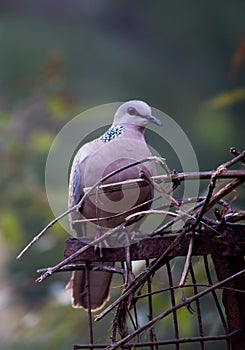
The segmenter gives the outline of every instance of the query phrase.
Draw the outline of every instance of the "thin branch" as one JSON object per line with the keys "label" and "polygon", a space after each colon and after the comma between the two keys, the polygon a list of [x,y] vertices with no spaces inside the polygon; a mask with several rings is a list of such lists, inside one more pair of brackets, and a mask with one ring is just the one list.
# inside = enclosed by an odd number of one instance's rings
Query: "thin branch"
{"label": "thin branch", "polygon": [[[114,218],[122,216],[132,211],[133,210],[138,209],[145,206],[145,205],[150,204],[151,204],[156,201],[160,199],[161,197],[159,196],[155,198],[153,198],[142,203],[132,207],[122,212],[117,213],[113,215],[107,216],[100,218],[83,219],[79,220],[73,220],[72,223],[77,223],[90,222],[94,222],[99,223],[100,221]],[[166,207],[168,207],[167,205]]]}
{"label": "thin branch", "polygon": [[224,197],[234,190],[235,188],[239,186],[243,183],[245,182],[245,177],[243,178],[239,178],[235,179],[231,182],[226,185],[220,190],[216,193],[214,195],[210,201],[210,202],[208,206],[206,211],[207,211],[216,203],[223,197]]}
{"label": "thin branch", "polygon": [[226,222],[230,222],[235,223],[240,221],[245,220],[245,210],[241,210],[241,211],[232,212],[225,215],[224,218]]}
{"label": "thin branch", "polygon": [[240,159],[243,163],[244,165],[245,163],[245,152],[243,151],[242,153],[235,148],[236,147],[231,147],[230,150],[231,153],[236,157],[242,154],[244,156]]}
{"label": "thin branch", "polygon": [[[229,168],[234,165],[240,161],[244,163],[245,155],[245,150],[242,152],[240,152],[236,150],[237,154],[233,159],[228,161],[225,163],[223,163],[223,165],[225,168]],[[231,147],[230,152],[234,154],[233,151],[234,153],[235,148],[233,147]]]}
{"label": "thin branch", "polygon": [[243,152],[239,154],[234,158],[220,165],[212,175],[210,180],[208,192],[204,203],[200,211],[199,212],[194,226],[197,227],[199,223],[200,223],[205,212],[209,210],[217,200],[218,199],[223,197],[245,181],[245,175],[240,178],[236,177],[231,183],[227,185],[221,190],[211,199],[215,186],[217,179],[222,175],[220,174],[225,174],[229,171],[226,169],[237,163],[243,159],[245,155],[245,151],[243,151]]}
{"label": "thin branch", "polygon": [[[90,266],[90,270],[93,271],[103,271],[121,274],[124,275],[125,272],[124,269],[112,266],[100,265],[95,265],[91,264]],[[65,266],[58,268],[60,269],[55,272],[63,272],[79,270],[85,270],[86,268],[86,264],[84,263],[69,263],[71,264],[66,264]],[[37,273],[44,273],[53,268],[51,267],[47,267],[45,268],[41,268],[37,269]]]}
{"label": "thin branch", "polygon": [[38,278],[37,277],[36,282],[40,283],[41,282],[64,266],[72,261],[78,256],[83,253],[91,247],[91,245],[96,245],[110,236],[119,230],[125,227],[122,223],[114,228],[106,232],[106,233],[95,239],[85,246],[79,249],[70,256],[65,259],[56,265],[50,268],[43,274]]}
{"label": "thin branch", "polygon": [[190,265],[191,261],[192,252],[193,252],[194,241],[194,237],[191,237],[190,240],[188,250],[184,267],[182,274],[181,279],[179,283],[179,287],[183,287],[184,284],[186,280]]}
{"label": "thin branch", "polygon": [[149,176],[142,170],[141,173],[141,178],[145,179],[145,180],[153,186],[156,191],[160,194],[162,198],[168,202],[171,206],[175,207],[175,209],[179,209],[180,206],[178,201],[176,200],[168,193],[153,179]]}
{"label": "thin branch", "polygon": [[21,258],[23,255],[25,253],[40,239],[43,234],[57,222],[62,219],[62,218],[66,216],[76,209],[76,207],[74,207],[64,212],[60,215],[51,221],[43,230],[39,232],[25,248],[20,252],[16,258],[17,260]]}
{"label": "thin branch", "polygon": [[[150,178],[156,182],[156,183],[177,181],[181,182],[187,180],[194,180],[198,179],[203,180],[208,180],[213,176],[214,171],[203,171],[201,172],[185,172],[179,173],[175,172],[170,175],[159,175],[153,176]],[[140,178],[136,179],[132,179],[110,184],[100,185],[95,191],[104,191],[108,192],[113,191],[117,191],[121,189],[121,185],[125,189],[129,189],[137,184],[139,186],[146,186],[145,179]],[[217,178],[221,179],[240,178],[245,177],[245,170],[228,170],[225,172],[219,174]],[[91,189],[91,187],[87,187],[83,189],[85,193]]]}
{"label": "thin branch", "polygon": [[177,213],[172,212],[163,210],[159,210],[151,209],[150,210],[137,212],[130,215],[126,218],[126,221],[129,221],[135,217],[142,215],[145,216],[145,215],[156,214],[167,215],[175,217],[179,217],[179,214]]}
{"label": "thin branch", "polygon": [[216,181],[218,177],[220,174],[225,172],[226,168],[223,166],[219,166],[216,171],[215,171],[211,177],[208,189],[208,192],[204,202],[200,210],[198,211],[196,221],[194,225],[194,228],[198,226],[198,225],[201,221],[203,216],[207,209],[209,203],[211,199],[213,192],[215,188]]}

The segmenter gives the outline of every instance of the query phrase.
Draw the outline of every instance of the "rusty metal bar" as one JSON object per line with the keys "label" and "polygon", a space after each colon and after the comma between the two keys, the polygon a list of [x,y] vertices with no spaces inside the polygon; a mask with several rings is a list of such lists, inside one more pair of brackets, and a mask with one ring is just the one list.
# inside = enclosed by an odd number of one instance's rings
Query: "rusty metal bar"
{"label": "rusty metal bar", "polygon": [[[196,306],[197,320],[198,324],[199,334],[202,339],[204,336],[203,325],[201,309],[200,304],[200,300],[198,299],[197,298],[195,302]],[[197,294],[198,292],[197,285],[196,287],[197,282],[195,276],[192,264],[191,262],[189,270],[192,280],[193,284],[193,288],[194,294]],[[203,340],[200,340],[200,342],[201,350],[204,350],[204,344]]]}
{"label": "rusty metal bar", "polygon": [[[147,280],[147,284],[148,302],[148,319],[151,320],[152,320],[153,316],[153,311],[152,294],[152,286],[151,284],[152,276],[149,276]],[[150,339],[152,343],[154,340],[154,330],[152,327],[150,330]],[[149,261],[150,260],[146,259],[146,267],[150,266],[149,265]],[[152,350],[154,350],[154,346],[152,344],[151,349]]]}
{"label": "rusty metal bar", "polygon": [[[173,288],[173,282],[171,268],[169,261],[166,264],[167,271],[170,289],[171,304],[173,308],[176,304],[175,299],[175,292]],[[179,339],[179,333],[178,322],[177,313],[176,309],[173,313],[173,318],[174,328],[175,338],[178,339]],[[178,342],[176,345],[176,350],[180,350]]]}
{"label": "rusty metal bar", "polygon": [[[222,323],[225,333],[228,334],[229,332],[228,326],[226,321],[225,316],[222,309],[215,290],[213,290],[212,293],[216,307],[218,311],[220,319]],[[203,258],[204,262],[204,266],[208,282],[211,285],[213,285],[213,283],[209,267],[208,258],[209,257],[205,256]],[[230,342],[227,338],[227,350],[231,350],[230,346]]]}
{"label": "rusty metal bar", "polygon": [[[90,267],[90,263],[86,262],[85,276],[86,280],[87,297],[88,309],[87,311],[88,315],[88,330],[89,340],[91,344],[94,342],[93,337],[93,322],[91,308],[91,298],[90,281],[90,272],[89,274]],[[92,347],[91,350],[93,350]]]}
{"label": "rusty metal bar", "polygon": [[[139,347],[146,346],[144,347],[149,347],[153,345],[169,345],[179,343],[177,344],[193,343],[203,341],[207,342],[209,341],[213,341],[224,340],[229,338],[233,339],[232,338],[238,334],[238,331],[234,331],[226,335],[213,336],[197,337],[184,338],[178,339],[162,340],[151,342],[128,343],[125,343],[124,346],[130,348],[128,349],[133,349]],[[111,345],[109,344],[76,344],[73,346],[73,350],[84,349],[92,349],[90,348],[99,349],[104,349]]]}
{"label": "rusty metal bar", "polygon": [[[240,289],[240,290],[245,291],[245,280],[244,276],[240,276],[231,281],[224,286],[231,288],[233,288],[229,290],[224,288],[223,295],[223,303],[225,308],[229,330],[231,332],[235,330],[240,330],[239,334],[231,339],[232,350],[244,350],[245,342],[245,293],[238,292],[232,289]],[[217,254],[212,254],[212,257],[219,282],[220,281],[244,269],[245,265],[244,256],[228,257],[223,257]]]}
{"label": "rusty metal bar", "polygon": [[[200,235],[196,235],[193,251],[193,255],[202,255],[215,254],[221,256],[230,256],[245,255],[245,224],[226,224],[225,227],[216,226],[212,228],[206,227],[204,232]],[[135,243],[131,244],[130,249],[130,256],[132,260],[150,259],[159,257],[160,253],[167,249],[175,239],[177,235],[169,235],[163,237],[145,238]],[[124,247],[120,247],[116,248],[103,248],[103,261],[113,262],[120,261],[125,261],[125,251]],[[79,249],[87,244],[75,238],[71,238],[66,241],[66,246],[64,254],[66,259]],[[186,256],[191,235],[186,235],[185,239],[170,252],[169,257]],[[93,245],[89,249],[75,259],[77,261],[98,261],[101,259],[95,251]]]}

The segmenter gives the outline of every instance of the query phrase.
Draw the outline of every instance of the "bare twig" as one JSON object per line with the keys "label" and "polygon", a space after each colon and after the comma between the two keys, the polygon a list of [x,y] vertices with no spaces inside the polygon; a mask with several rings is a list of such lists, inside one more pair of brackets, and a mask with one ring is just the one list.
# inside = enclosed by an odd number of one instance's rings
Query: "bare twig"
{"label": "bare twig", "polygon": [[167,215],[175,217],[179,217],[180,214],[168,211],[163,210],[149,209],[151,210],[137,212],[130,215],[126,218],[126,221],[130,221],[135,217],[142,215],[145,216],[145,215],[156,214]]}
{"label": "bare twig", "polygon": [[[203,171],[201,172],[187,172],[181,173],[175,172],[168,175],[159,175],[153,176],[150,178],[156,182],[156,183],[177,181],[181,182],[187,180],[193,180],[197,179],[204,180],[208,180],[213,176],[214,171]],[[121,186],[124,186],[124,189],[129,189],[137,184],[137,185],[142,186],[146,185],[145,179],[139,178],[137,179],[127,180],[116,183],[101,185],[95,191],[104,191],[108,192],[113,191],[117,191],[121,189]],[[218,175],[219,179],[242,178],[245,176],[245,170],[227,170],[227,171]],[[91,189],[91,187],[87,187],[83,189],[85,193]]]}
{"label": "bare twig", "polygon": [[[124,275],[125,272],[124,269],[112,266],[102,265],[95,265],[91,264],[90,266],[90,270],[93,271],[103,271],[121,274],[122,275]],[[80,270],[85,270],[86,268],[86,264],[82,263],[76,263],[78,262],[74,263],[71,263],[59,268],[60,269],[55,272],[62,272]],[[37,273],[44,273],[53,268],[51,267],[47,267],[45,268],[41,268],[37,269]]]}
{"label": "bare twig", "polygon": [[97,218],[73,220],[72,223],[77,223],[90,222],[94,222],[98,223],[103,220],[105,220],[122,216],[132,211],[132,210],[139,209],[142,207],[146,206],[145,205],[153,203],[153,202],[158,200],[158,199],[162,197],[158,196],[160,197],[153,198],[142,203],[132,207],[122,212],[117,213],[113,215],[107,216],[100,218],[99,217]]}
{"label": "bare twig", "polygon": [[190,265],[194,242],[194,237],[191,237],[190,239],[188,251],[186,258],[185,264],[184,267],[182,274],[181,279],[179,283],[179,287],[183,287],[184,284],[186,280]]}
{"label": "bare twig", "polygon": [[168,227],[170,227],[175,223],[184,218],[190,213],[194,211],[194,210],[198,208],[202,205],[204,200],[203,201],[199,203],[195,206],[189,209],[185,212],[181,214],[177,217],[171,220],[159,228],[155,230],[151,233],[148,235],[151,237],[158,235],[158,234],[163,235]]}
{"label": "bare twig", "polygon": [[43,230],[39,232],[25,248],[20,252],[16,258],[16,259],[20,259],[24,253],[26,253],[32,246],[33,245],[40,239],[43,234],[57,222],[70,213],[76,209],[76,207],[73,207],[63,213],[51,221]]}
{"label": "bare twig", "polygon": [[241,152],[236,149],[235,147],[231,147],[230,150],[230,151],[235,157],[240,156],[241,156],[241,157],[240,161],[244,163],[242,164],[245,164],[245,151]]}
{"label": "bare twig", "polygon": [[234,190],[235,188],[239,186],[243,183],[245,182],[245,177],[243,178],[239,178],[235,179],[226,185],[215,194],[214,195],[210,201],[206,209],[207,212],[216,202],[217,204],[218,200],[224,197]]}
{"label": "bare twig", "polygon": [[145,180],[153,186],[157,191],[169,204],[177,209],[179,209],[179,202],[176,200],[168,193],[155,181],[142,170],[141,174],[141,178],[145,179]]}
{"label": "bare twig", "polygon": [[212,175],[210,181],[209,186],[208,193],[202,207],[198,213],[198,215],[194,226],[197,227],[199,223],[200,223],[205,212],[210,209],[215,202],[216,202],[217,198],[220,198],[224,196],[245,181],[245,176],[240,177],[242,178],[237,178],[233,181],[232,182],[230,186],[228,185],[225,186],[226,189],[218,192],[222,193],[221,196],[216,194],[215,198],[211,199],[215,186],[217,180],[220,176],[222,174],[227,173],[227,169],[240,161],[244,158],[245,152],[245,151],[244,151],[231,160],[228,161],[220,165]]}
{"label": "bare twig", "polygon": [[123,224],[122,224],[108,231],[104,234],[90,242],[90,243],[78,250],[70,256],[65,259],[56,265],[52,267],[47,269],[47,271],[38,278],[37,277],[36,282],[41,282],[64,266],[72,261],[78,256],[87,250],[92,246],[90,245],[96,245],[110,236],[119,230],[125,227],[124,226]]}

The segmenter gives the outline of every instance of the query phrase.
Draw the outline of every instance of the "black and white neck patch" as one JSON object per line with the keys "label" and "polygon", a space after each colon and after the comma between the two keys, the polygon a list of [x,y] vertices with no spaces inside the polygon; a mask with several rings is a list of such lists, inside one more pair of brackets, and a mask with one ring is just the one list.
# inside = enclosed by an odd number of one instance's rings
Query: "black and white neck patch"
{"label": "black and white neck patch", "polygon": [[99,138],[99,139],[104,142],[109,142],[114,139],[118,137],[124,130],[124,126],[122,125],[115,125],[111,127]]}

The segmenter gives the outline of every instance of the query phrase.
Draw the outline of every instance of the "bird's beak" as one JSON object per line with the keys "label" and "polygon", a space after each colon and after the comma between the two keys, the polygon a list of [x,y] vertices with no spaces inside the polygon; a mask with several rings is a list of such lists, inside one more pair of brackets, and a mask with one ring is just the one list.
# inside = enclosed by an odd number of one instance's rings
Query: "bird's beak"
{"label": "bird's beak", "polygon": [[152,115],[148,115],[146,118],[149,122],[153,123],[159,126],[162,126],[163,125],[161,121]]}

